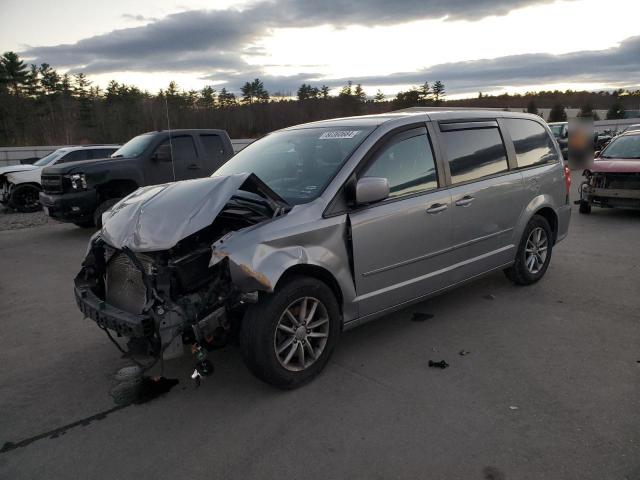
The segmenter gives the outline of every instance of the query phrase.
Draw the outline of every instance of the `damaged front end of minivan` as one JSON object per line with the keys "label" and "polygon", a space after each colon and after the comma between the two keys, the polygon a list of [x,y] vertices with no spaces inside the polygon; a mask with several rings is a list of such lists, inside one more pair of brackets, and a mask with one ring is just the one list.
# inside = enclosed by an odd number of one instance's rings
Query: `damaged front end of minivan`
{"label": "damaged front end of minivan", "polygon": [[[221,247],[231,233],[250,228],[286,214],[290,206],[253,174],[236,174],[222,177],[212,177],[141,188],[123,200],[103,216],[103,229],[92,237],[82,268],[75,280],[75,295],[78,306],[85,316],[95,321],[127,355],[134,359],[141,356],[164,360],[181,356],[187,345],[196,356],[196,373],[207,374],[208,368],[202,352],[223,346],[239,327],[238,315],[246,304],[257,301],[259,291],[271,291],[272,286],[267,278],[247,265],[235,263]],[[111,334],[128,339],[126,350]]]}

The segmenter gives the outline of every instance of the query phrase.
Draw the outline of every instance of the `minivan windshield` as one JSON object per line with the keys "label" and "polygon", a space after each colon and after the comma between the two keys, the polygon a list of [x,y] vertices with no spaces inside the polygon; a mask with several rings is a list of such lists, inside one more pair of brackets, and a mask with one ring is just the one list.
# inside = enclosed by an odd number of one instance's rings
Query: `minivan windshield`
{"label": "minivan windshield", "polygon": [[35,166],[44,166],[48,165],[56,160],[66,153],[66,152],[61,150],[57,150],[43,157],[37,161],[32,164]]}
{"label": "minivan windshield", "polygon": [[631,135],[626,135],[618,137],[611,141],[611,143],[602,151],[601,158],[635,159],[640,159],[640,134],[635,134]]}
{"label": "minivan windshield", "polygon": [[148,133],[137,136],[130,140],[112,154],[110,158],[125,157],[136,157],[142,154],[148,146],[153,139],[155,135]]}
{"label": "minivan windshield", "polygon": [[372,131],[375,127],[319,127],[279,131],[271,134],[249,145],[217,170],[213,175],[216,176],[240,173],[254,173],[273,190],[290,204],[294,205],[309,202],[318,197],[352,153]]}

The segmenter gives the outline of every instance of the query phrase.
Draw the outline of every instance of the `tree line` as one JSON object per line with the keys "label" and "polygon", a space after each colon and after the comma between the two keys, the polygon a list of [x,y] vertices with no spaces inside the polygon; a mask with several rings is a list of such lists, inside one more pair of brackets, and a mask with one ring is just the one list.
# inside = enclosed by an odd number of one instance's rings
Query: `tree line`
{"label": "tree line", "polygon": [[508,95],[492,96],[481,94],[476,99],[446,100],[446,88],[442,81],[428,82],[401,92],[390,98],[379,90],[371,97],[367,96],[361,84],[349,82],[332,95],[330,86],[303,83],[295,93],[268,92],[260,78],[245,82],[235,93],[224,87],[217,91],[211,84],[199,90],[182,90],[174,81],[155,94],[131,85],[110,81],[104,89],[94,84],[82,73],[60,73],[47,63],[27,65],[15,52],[6,52],[0,58],[0,145],[13,146],[47,144],[121,143],[142,132],[170,128],[219,128],[227,130],[233,138],[254,138],[274,130],[297,124],[334,117],[381,113],[414,106],[444,106],[505,107],[520,108],[528,102],[527,110],[533,111],[548,104],[569,106],[578,98],[584,99],[585,114],[605,103],[614,110],[612,115],[623,115],[625,105],[632,106],[631,99],[640,100],[640,92],[532,92],[526,95]]}

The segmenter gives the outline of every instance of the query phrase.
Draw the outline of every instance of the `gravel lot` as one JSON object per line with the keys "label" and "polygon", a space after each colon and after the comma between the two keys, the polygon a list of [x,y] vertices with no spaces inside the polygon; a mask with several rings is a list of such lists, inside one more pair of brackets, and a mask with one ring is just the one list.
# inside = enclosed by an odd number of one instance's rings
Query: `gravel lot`
{"label": "gravel lot", "polygon": [[0,231],[34,227],[39,226],[57,224],[59,223],[45,215],[43,211],[32,213],[22,213],[0,206]]}
{"label": "gravel lot", "polygon": [[[130,478],[148,479],[275,478],[331,479],[335,478],[560,479],[640,479],[640,212],[594,210],[590,217],[573,213],[570,236],[554,250],[550,269],[541,283],[525,288],[512,286],[500,273],[345,334],[325,372],[307,387],[291,392],[275,391],[249,375],[234,346],[214,353],[215,375],[195,390],[187,379],[192,365],[187,357],[167,365],[165,375],[181,382],[167,394],[147,403],[118,409],[109,395],[114,372],[127,363],[92,321],[83,320],[73,301],[71,287],[91,231],[56,223],[22,229],[26,222],[40,223],[41,213],[16,222],[0,213],[0,339],[0,479]],[[444,370],[427,367],[429,360],[444,360],[451,366]],[[423,313],[422,321],[412,321],[413,313]]]}

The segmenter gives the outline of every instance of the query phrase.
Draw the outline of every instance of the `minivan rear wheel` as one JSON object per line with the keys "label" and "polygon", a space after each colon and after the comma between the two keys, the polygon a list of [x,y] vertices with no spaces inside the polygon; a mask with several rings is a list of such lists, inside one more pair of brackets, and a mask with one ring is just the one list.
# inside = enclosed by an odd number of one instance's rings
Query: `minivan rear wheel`
{"label": "minivan rear wheel", "polygon": [[523,233],[514,264],[510,267],[504,270],[507,277],[514,283],[520,285],[529,285],[534,283],[544,276],[549,264],[551,257],[553,245],[553,233],[547,220],[543,216],[535,215],[528,223]]}
{"label": "minivan rear wheel", "polygon": [[308,382],[321,372],[328,360],[339,338],[341,317],[337,301],[334,294],[326,284],[312,277],[300,276],[292,276],[279,286],[273,294],[267,294],[256,304],[250,306],[244,316],[240,334],[240,342],[243,358],[247,366],[258,378],[271,385],[283,389],[294,389]]}

